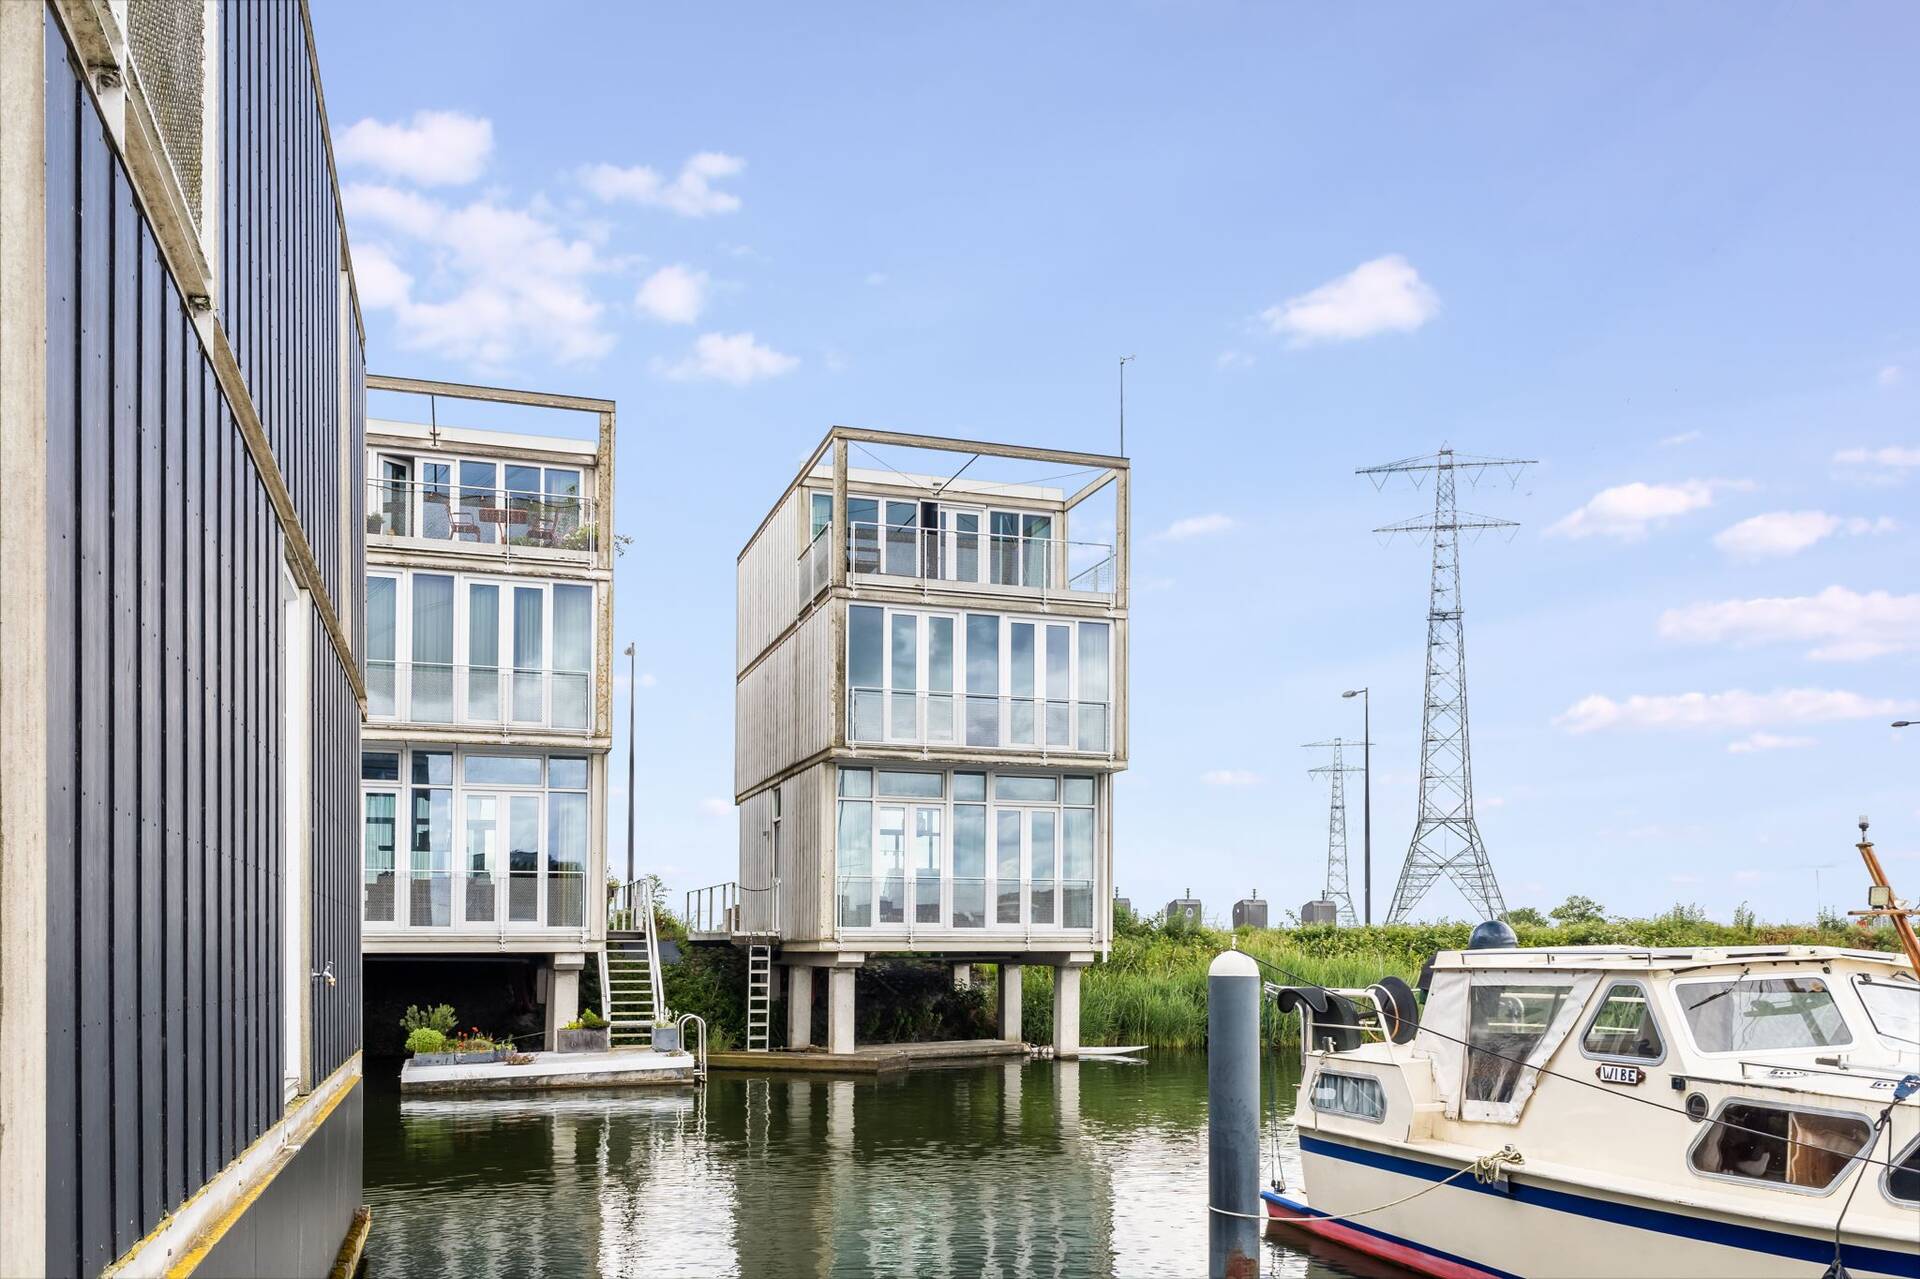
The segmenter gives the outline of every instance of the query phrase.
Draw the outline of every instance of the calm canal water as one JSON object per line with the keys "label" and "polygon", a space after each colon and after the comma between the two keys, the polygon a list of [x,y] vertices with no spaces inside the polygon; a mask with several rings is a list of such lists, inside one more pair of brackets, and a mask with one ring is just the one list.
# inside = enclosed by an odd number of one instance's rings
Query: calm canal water
{"label": "calm canal water", "polygon": [[[374,1212],[370,1272],[381,1279],[543,1275],[758,1276],[1204,1276],[1206,1268],[1205,1059],[1200,1054],[1153,1053],[1145,1064],[1039,1062],[916,1072],[879,1081],[784,1075],[716,1075],[704,1089],[433,1100],[401,1098],[391,1079],[372,1081],[367,1103],[366,1197]],[[1268,1238],[1263,1273],[1321,1278],[1396,1274],[1343,1254],[1303,1252],[1295,1239]],[[1291,1105],[1293,1079],[1269,1077],[1271,1126]],[[1277,1148],[1290,1185],[1299,1182],[1290,1124]]]}

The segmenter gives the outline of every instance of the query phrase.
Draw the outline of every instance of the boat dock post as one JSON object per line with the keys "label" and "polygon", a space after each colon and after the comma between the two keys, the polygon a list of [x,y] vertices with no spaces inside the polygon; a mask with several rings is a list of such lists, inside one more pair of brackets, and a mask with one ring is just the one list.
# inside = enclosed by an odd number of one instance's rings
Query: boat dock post
{"label": "boat dock post", "polygon": [[1260,1215],[1263,1211],[1259,1181],[1259,1029],[1262,982],[1254,959],[1232,949],[1219,955],[1210,966],[1208,980],[1209,1279],[1255,1279],[1259,1272]]}

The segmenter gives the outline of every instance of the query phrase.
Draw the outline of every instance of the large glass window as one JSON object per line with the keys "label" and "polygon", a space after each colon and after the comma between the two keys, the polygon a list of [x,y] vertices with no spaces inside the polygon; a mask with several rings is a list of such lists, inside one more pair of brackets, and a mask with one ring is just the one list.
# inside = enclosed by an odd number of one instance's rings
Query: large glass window
{"label": "large glass window", "polygon": [[1093,926],[1094,810],[1069,808],[1063,811],[1062,878],[1063,925],[1069,928],[1089,928]]}
{"label": "large glass window", "polygon": [[1825,977],[1791,976],[1677,983],[1675,989],[1691,1033],[1700,1051],[1711,1053],[1835,1047],[1851,1042],[1851,1036]]}
{"label": "large glass window", "polygon": [[548,887],[546,923],[550,926],[578,927],[584,919],[585,882],[588,842],[588,797],[583,793],[550,791],[548,795]]}
{"label": "large glass window", "polygon": [[896,613],[890,616],[890,656],[891,660],[890,737],[910,742],[919,740],[919,711],[917,690],[919,618],[914,614]]}
{"label": "large glass window", "polygon": [[490,922],[494,919],[497,886],[495,877],[499,870],[500,817],[498,797],[490,794],[469,794],[466,798],[465,829],[466,858],[464,867],[465,889],[463,900],[466,923]]}
{"label": "large glass window", "polygon": [[1064,624],[1048,624],[1045,629],[1046,668],[1045,707],[1046,742],[1049,747],[1070,747],[1072,743],[1071,703],[1072,693],[1070,677],[1071,655],[1070,648],[1071,626]]}
{"label": "large glass window", "polygon": [[[961,928],[980,928],[986,924],[986,833],[987,809],[983,804],[956,803],[954,807],[953,886],[953,926]],[[956,776],[956,795],[959,788]]]}
{"label": "large glass window", "polygon": [[540,879],[541,797],[533,795],[510,795],[508,799],[508,920],[512,923],[538,923],[540,904],[539,885]]}
{"label": "large glass window", "polygon": [[889,574],[912,576],[917,574],[919,565],[917,520],[918,504],[910,501],[889,500],[885,504],[886,518],[885,541],[885,572]]}
{"label": "large glass window", "polygon": [[999,709],[1000,675],[999,650],[1000,617],[992,614],[968,614],[966,619],[967,649],[966,655],[967,687],[966,744],[974,746],[998,746],[1000,739],[1000,713]]}
{"label": "large glass window", "polygon": [[536,587],[516,587],[514,591],[512,717],[515,721],[538,723],[543,721],[544,702],[542,686],[545,662],[544,608],[546,592]]}
{"label": "large glass window", "polygon": [[500,621],[498,584],[472,582],[468,587],[467,716],[470,721],[498,722],[500,718],[501,676],[499,665]]}
{"label": "large glass window", "polygon": [[1832,1186],[1872,1138],[1873,1129],[1865,1117],[1794,1108],[1770,1103],[1727,1100],[1694,1144],[1689,1156],[1691,1166],[1701,1173],[1812,1191],[1824,1191]]}
{"label": "large glass window", "polygon": [[1079,718],[1077,745],[1079,750],[1102,751],[1112,749],[1109,737],[1109,671],[1108,650],[1110,631],[1105,623],[1079,622]]}
{"label": "large glass window", "polygon": [[441,927],[452,923],[452,872],[453,824],[451,788],[441,786],[413,786],[411,794],[412,812],[408,923],[416,927]]}
{"label": "large glass window", "polygon": [[1582,1041],[1582,1049],[1591,1056],[1626,1058],[1637,1060],[1660,1060],[1664,1055],[1663,1041],[1645,989],[1636,982],[1620,982],[1612,985],[1592,1020]]}
{"label": "large glass window", "polygon": [[482,754],[471,754],[466,757],[464,769],[465,781],[470,785],[483,785],[540,786],[542,778],[542,760],[537,756],[525,756]]}
{"label": "large glass window", "polygon": [[556,584],[553,588],[553,654],[552,725],[562,728],[584,728],[588,727],[591,672],[593,587],[585,585]]}
{"label": "large glass window", "polygon": [[397,796],[390,792],[368,792],[363,799],[364,810],[363,821],[364,919],[370,922],[391,923],[395,921],[396,898],[395,891],[396,866],[395,861],[396,814]]}
{"label": "large glass window", "polygon": [[496,492],[498,468],[493,462],[461,461],[459,467],[461,491],[459,509],[454,521],[453,530],[455,539],[483,543],[492,543],[499,538],[500,518]]}
{"label": "large glass window", "polygon": [[880,550],[879,502],[875,499],[849,497],[846,501],[851,570],[856,573],[872,573],[880,570]]}
{"label": "large glass window", "polygon": [[410,583],[412,595],[411,697],[410,718],[421,722],[444,723],[453,721],[454,579],[447,575],[414,573]]}
{"label": "large glass window", "polygon": [[884,609],[870,606],[851,606],[848,611],[848,682],[850,694],[850,733],[856,741],[884,741],[883,722]]}
{"label": "large glass window", "polygon": [[1022,916],[1022,852],[1024,821],[1021,811],[1001,809],[995,813],[996,844],[996,922],[1000,924],[1020,924]]}
{"label": "large glass window", "polygon": [[931,616],[926,619],[927,635],[927,688],[925,718],[925,740],[934,743],[953,742],[955,734],[954,679],[954,619],[946,616]]}
{"label": "large glass window", "polygon": [[1037,743],[1036,688],[1036,627],[1032,622],[1011,621],[1009,625],[1009,740],[1012,745],[1032,745]]}
{"label": "large glass window", "polygon": [[368,710],[369,716],[392,716],[397,713],[396,692],[396,614],[397,580],[391,577],[371,576],[367,577],[366,636]]}
{"label": "large glass window", "polygon": [[873,806],[870,802],[842,800],[838,806],[838,838],[837,855],[839,883],[838,902],[840,923],[848,927],[867,927],[873,924],[873,888],[871,879],[873,863]]}

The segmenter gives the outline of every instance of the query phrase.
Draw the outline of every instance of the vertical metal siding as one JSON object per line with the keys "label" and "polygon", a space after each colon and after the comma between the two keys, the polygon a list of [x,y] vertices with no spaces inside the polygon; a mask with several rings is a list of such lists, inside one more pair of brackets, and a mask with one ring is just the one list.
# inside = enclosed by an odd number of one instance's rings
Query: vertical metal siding
{"label": "vertical metal siding", "polygon": [[[283,531],[184,304],[57,26],[46,25],[48,258],[48,840],[48,1273],[98,1273],[280,1117],[284,1015],[303,992],[284,988],[281,906],[285,872],[280,749]],[[357,333],[349,335],[352,397],[341,404],[340,243],[310,67],[297,6],[249,4],[227,15],[224,321],[233,337],[304,527],[335,598],[359,593],[360,560],[342,562],[340,518],[358,519],[364,407]],[[316,966],[333,960],[338,986],[313,985],[312,1072],[324,1078],[360,1047],[357,809],[359,707],[318,615],[311,616],[313,721],[312,938]]]}

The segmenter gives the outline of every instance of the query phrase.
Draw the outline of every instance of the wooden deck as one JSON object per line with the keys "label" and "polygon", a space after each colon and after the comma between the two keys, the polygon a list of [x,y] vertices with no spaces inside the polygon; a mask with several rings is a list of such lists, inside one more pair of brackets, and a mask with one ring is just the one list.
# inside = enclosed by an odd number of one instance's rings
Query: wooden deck
{"label": "wooden deck", "polygon": [[709,1053],[709,1069],[758,1073],[769,1072],[808,1072],[838,1074],[878,1074],[903,1070],[988,1063],[1021,1058],[1025,1052],[1024,1044],[1005,1040],[987,1039],[861,1046],[851,1054],[834,1054],[818,1049],[756,1053],[734,1051]]}

